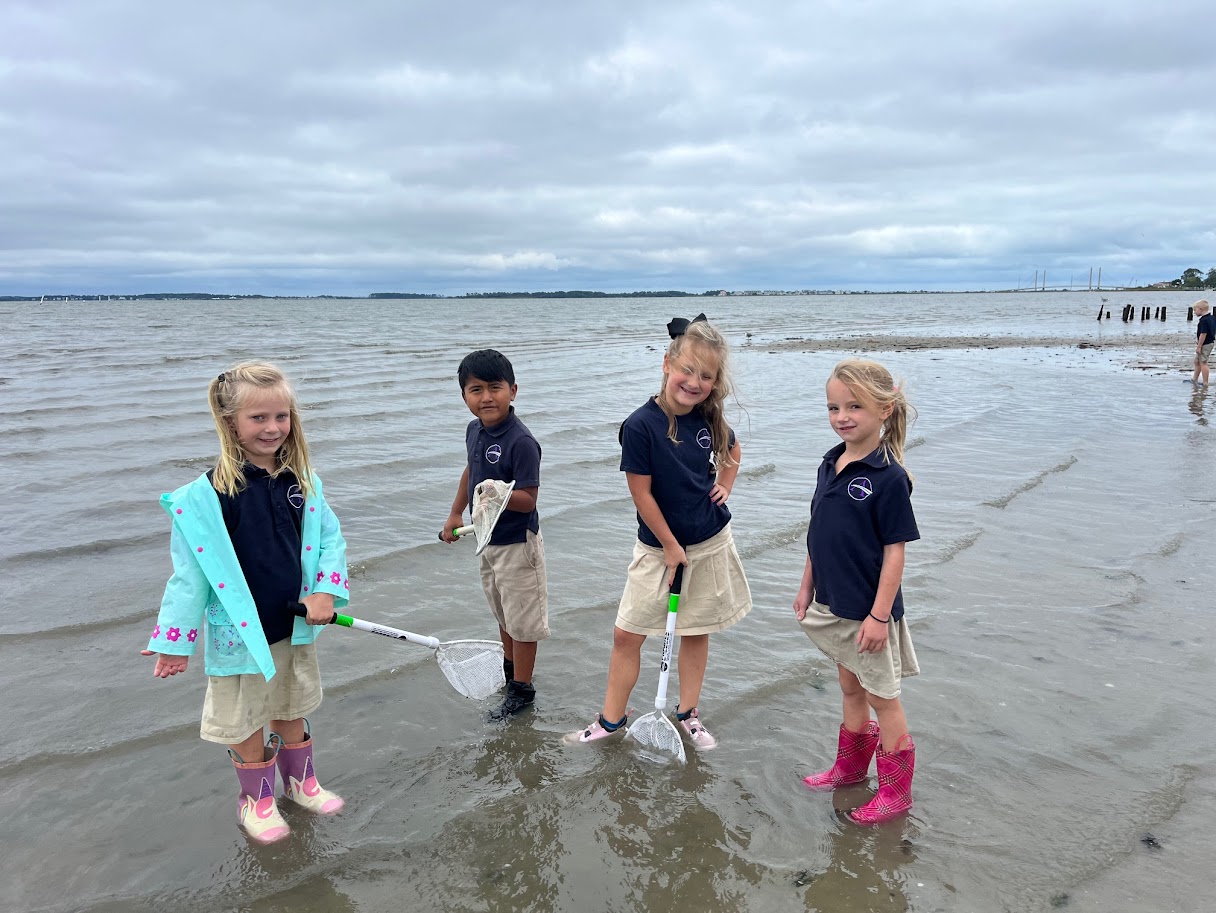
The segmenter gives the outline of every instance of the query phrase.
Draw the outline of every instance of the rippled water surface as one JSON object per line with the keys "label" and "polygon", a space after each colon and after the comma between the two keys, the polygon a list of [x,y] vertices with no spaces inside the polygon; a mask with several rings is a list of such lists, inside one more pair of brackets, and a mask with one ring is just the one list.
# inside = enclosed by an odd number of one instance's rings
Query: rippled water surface
{"label": "rippled water surface", "polygon": [[[1203,910],[1205,825],[1215,808],[1210,709],[1214,628],[1207,542],[1213,522],[1213,399],[1184,385],[1188,298],[1139,296],[1135,303],[1169,305],[1171,321],[1145,324],[1096,323],[1097,297],[1077,294],[619,300],[0,303],[4,348],[0,371],[0,560],[6,584],[0,624],[0,894],[11,911],[807,911]],[[251,848],[235,829],[235,780],[222,750],[197,739],[203,669],[161,682],[140,655],[169,572],[167,524],[156,498],[206,470],[216,448],[204,397],[207,380],[237,358],[274,358],[296,379],[313,456],[350,545],[352,614],[446,639],[494,636],[470,545],[435,541],[461,471],[466,413],[453,374],[461,356],[481,346],[501,348],[514,362],[521,391],[515,405],[544,448],[540,507],[549,567],[553,637],[540,647],[535,713],[499,727],[447,686],[427,650],[341,629],[320,640],[327,699],[312,721],[322,781],[348,799],[341,817],[317,820],[289,814],[294,836],[273,848]],[[657,766],[618,744],[599,751],[562,748],[559,735],[589,720],[602,696],[615,610],[635,529],[616,444],[616,425],[658,387],[665,321],[705,309],[733,341],[744,465],[730,503],[756,606],[742,623],[713,639],[702,712],[721,745],[680,769]],[[866,788],[811,796],[798,779],[829,761],[840,711],[834,672],[794,625],[790,604],[802,570],[807,510],[819,457],[836,442],[823,412],[823,380],[847,347],[803,351],[784,343],[868,335],[1058,337],[1061,345],[962,349],[946,345],[882,353],[920,411],[908,454],[922,539],[910,547],[904,588],[923,672],[903,692],[919,758],[913,814],[881,829],[859,830],[834,813],[866,801]],[[1135,370],[1136,346],[1176,334],[1179,358]],[[657,680],[658,642],[648,643],[634,706],[647,709]]]}

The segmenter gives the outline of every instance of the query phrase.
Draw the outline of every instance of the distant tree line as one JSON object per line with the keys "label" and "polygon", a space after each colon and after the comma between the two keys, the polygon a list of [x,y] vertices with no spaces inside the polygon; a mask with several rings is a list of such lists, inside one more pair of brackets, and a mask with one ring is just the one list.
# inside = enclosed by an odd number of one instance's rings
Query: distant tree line
{"label": "distant tree line", "polygon": [[471,292],[458,296],[446,296],[420,293],[382,292],[372,293],[368,298],[377,299],[415,299],[452,297],[482,299],[541,298],[621,298],[686,297],[718,296],[720,290],[713,290],[700,293],[695,293],[673,290],[653,291],[609,292],[582,290],[518,292],[513,291]]}
{"label": "distant tree line", "polygon": [[715,296],[719,294],[717,290],[695,293],[673,290],[651,291],[611,292],[580,290],[570,290],[566,291],[532,292],[470,292],[460,297],[473,298],[631,298]]}
{"label": "distant tree line", "polygon": [[1199,268],[1187,268],[1182,274],[1180,278],[1173,280],[1171,284],[1176,287],[1197,289],[1201,288],[1216,289],[1216,268],[1209,269],[1205,276]]}

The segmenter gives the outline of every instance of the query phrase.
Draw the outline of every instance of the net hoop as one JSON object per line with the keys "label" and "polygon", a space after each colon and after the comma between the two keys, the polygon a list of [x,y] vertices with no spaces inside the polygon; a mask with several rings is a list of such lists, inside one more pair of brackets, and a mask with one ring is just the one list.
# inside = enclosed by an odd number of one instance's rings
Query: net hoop
{"label": "net hoop", "polygon": [[435,654],[440,669],[451,686],[464,696],[476,700],[484,700],[502,689],[506,684],[503,663],[503,650],[501,642],[486,640],[458,640],[439,644]]}

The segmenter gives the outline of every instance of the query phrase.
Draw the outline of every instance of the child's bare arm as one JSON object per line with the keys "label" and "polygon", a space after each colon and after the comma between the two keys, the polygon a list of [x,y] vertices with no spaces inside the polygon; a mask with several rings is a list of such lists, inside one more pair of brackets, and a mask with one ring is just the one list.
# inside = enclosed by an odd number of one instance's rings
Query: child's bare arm
{"label": "child's bare arm", "polygon": [[737,437],[730,451],[731,464],[718,470],[716,482],[710,493],[711,500],[716,504],[724,504],[732,491],[740,468],[741,450]]}
{"label": "child's bare arm", "polygon": [[531,487],[522,489],[518,488],[514,489],[506,504],[508,510],[523,513],[530,513],[536,509],[538,491],[538,487]]}
{"label": "child's bare arm", "polygon": [[901,582],[905,564],[905,542],[884,545],[882,564],[876,595],[869,614],[863,621],[856,640],[859,646],[859,652],[881,652],[887,645],[889,624],[893,603]]}
{"label": "child's bare arm", "polygon": [[808,555],[805,565],[804,571],[799,590],[794,600],[793,607],[796,618],[800,621],[804,619],[808,608],[814,598],[812,567],[811,559]]}
{"label": "child's bare arm", "polygon": [[627,483],[636,508],[643,521],[663,546],[665,562],[669,570],[668,585],[673,581],[676,567],[687,563],[687,556],[682,546],[674,537],[651,491],[651,476],[626,472]]}
{"label": "child's bare arm", "polygon": [[457,541],[451,532],[462,525],[463,512],[468,505],[468,492],[469,468],[467,463],[461,476],[456,495],[452,504],[449,516],[440,532],[440,537],[443,541],[451,543]]}

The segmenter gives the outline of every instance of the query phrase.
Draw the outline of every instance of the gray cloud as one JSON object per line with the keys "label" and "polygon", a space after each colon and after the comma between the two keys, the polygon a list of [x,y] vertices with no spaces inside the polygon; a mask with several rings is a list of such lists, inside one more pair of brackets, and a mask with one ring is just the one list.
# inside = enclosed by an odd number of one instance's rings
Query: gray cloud
{"label": "gray cloud", "polygon": [[1046,267],[1053,282],[1102,266],[1113,283],[1173,278],[1186,266],[1215,266],[1212,90],[1216,77],[1210,43],[1216,18],[1209,2],[941,2],[573,4],[523,3],[214,3],[185,11],[173,3],[49,1],[0,7],[0,293],[183,290],[361,294],[378,290],[892,287],[1005,288]]}

